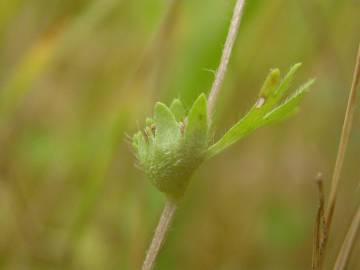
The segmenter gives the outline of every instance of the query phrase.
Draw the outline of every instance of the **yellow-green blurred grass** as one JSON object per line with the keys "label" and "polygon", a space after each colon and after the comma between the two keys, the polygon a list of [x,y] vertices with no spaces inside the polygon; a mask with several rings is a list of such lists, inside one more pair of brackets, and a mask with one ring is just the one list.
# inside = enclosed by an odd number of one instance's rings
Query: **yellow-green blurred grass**
{"label": "yellow-green blurred grass", "polygon": [[[34,14],[23,0],[1,10],[6,18],[1,37],[8,45],[22,39],[15,33],[10,34],[6,29],[16,30],[15,23],[45,29],[29,36],[30,43],[22,46],[1,46],[8,68],[2,65],[1,84],[1,105],[2,154],[0,160],[0,231],[0,269],[135,269],[139,266],[161,208],[162,198],[135,167],[130,147],[125,141],[124,132],[129,134],[143,124],[136,119],[144,119],[155,100],[167,101],[176,96],[183,98],[188,105],[199,92],[208,90],[214,76],[209,70],[216,68],[233,3],[221,1],[181,1],[170,34],[165,36],[164,44],[156,43],[157,34],[167,11],[168,1],[58,1],[59,11],[45,21],[35,15],[50,8],[51,2],[39,0],[31,4]],[[291,121],[262,130],[202,167],[196,175],[177,217],[168,242],[160,257],[158,269],[304,269],[310,266],[312,221],[316,208],[316,190],[311,180],[318,170],[324,171],[326,178],[330,175],[336,152],[336,146],[346,101],[346,92],[351,75],[352,61],[360,26],[357,17],[359,6],[355,1],[339,1],[334,4],[327,1],[249,1],[217,113],[217,134],[223,133],[253,102],[267,70],[277,66],[284,69],[294,62],[304,62],[299,79],[316,76],[318,83],[303,105],[299,115]],[[357,159],[360,146],[356,139],[359,133],[359,121],[355,120],[354,133],[344,171],[344,185],[340,191],[339,200],[338,218],[334,228],[336,233],[329,250],[335,254],[346,230],[351,212],[346,206],[359,194],[354,189],[358,183]],[[325,19],[318,20],[306,12],[314,6]],[[327,31],[325,40],[315,32],[314,28]],[[166,50],[146,49],[153,45],[166,46]],[[354,258],[350,270],[360,265]],[[145,53],[152,54],[142,62]]]}
{"label": "yellow-green blurred grass", "polygon": [[[75,207],[75,218],[68,234],[70,234],[70,246],[64,246],[71,251],[75,244],[74,240],[78,238],[87,222],[98,197],[101,193],[106,177],[106,172],[111,162],[111,156],[119,150],[116,142],[123,141],[125,115],[132,107],[127,105],[120,108],[116,108],[119,103],[115,103],[108,116],[98,117],[97,121],[102,121],[98,124],[96,123],[89,129],[90,135],[86,134],[82,127],[77,131],[78,135],[72,135],[66,139],[71,141],[66,142],[64,146],[68,149],[68,157],[73,158],[76,166],[82,165],[91,169],[85,174],[86,178],[81,185],[81,200],[79,207]],[[22,100],[35,82],[48,71],[56,58],[61,58],[62,55],[66,55],[66,51],[70,46],[79,45],[79,41],[85,38],[89,38],[90,31],[102,17],[108,13],[115,4],[119,6],[119,1],[95,1],[84,13],[77,18],[68,26],[58,31],[49,38],[43,38],[31,49],[14,73],[14,75],[5,86],[2,99],[4,111],[3,117],[11,118],[10,114]],[[83,165],[76,160],[79,155],[81,159],[85,159],[85,164]],[[37,146],[42,147],[46,146],[43,143]],[[32,158],[31,154],[27,157]]]}
{"label": "yellow-green blurred grass", "polygon": [[[1,124],[7,118],[11,117],[11,113],[17,106],[31,89],[33,89],[33,84],[47,72],[57,58],[61,58],[71,47],[78,46],[81,41],[90,37],[93,30],[99,22],[105,18],[114,7],[120,3],[119,1],[106,0],[108,1],[92,1],[82,14],[63,25],[57,27],[58,29],[51,29],[51,33],[44,36],[31,47],[17,66],[3,88],[1,95],[1,102],[0,106],[1,110]],[[108,139],[109,135],[101,135],[100,138],[104,140],[102,148],[93,153],[96,158],[102,161],[91,167],[93,171],[90,175],[87,185],[84,186],[87,191],[84,191],[83,201],[80,205],[74,227],[74,233],[79,233],[80,224],[93,204],[95,194],[101,191],[101,181],[105,176],[105,172],[111,156],[111,151],[115,151],[117,144],[113,143],[114,139]],[[118,133],[111,130],[110,134],[117,134],[117,139],[122,138],[122,132]],[[113,126],[118,124],[114,122]],[[116,118],[116,122],[120,121]],[[107,127],[100,127],[103,129]]]}
{"label": "yellow-green blurred grass", "polygon": [[118,5],[122,1],[108,0],[103,1],[94,1],[86,7],[82,14],[68,22],[61,23],[50,30],[31,46],[22,59],[17,65],[11,75],[6,80],[7,82],[2,87],[0,109],[1,119],[6,118],[31,88],[34,83],[49,69],[56,58],[61,58],[70,47],[78,46],[81,41],[90,37],[93,29],[110,13],[111,9]]}

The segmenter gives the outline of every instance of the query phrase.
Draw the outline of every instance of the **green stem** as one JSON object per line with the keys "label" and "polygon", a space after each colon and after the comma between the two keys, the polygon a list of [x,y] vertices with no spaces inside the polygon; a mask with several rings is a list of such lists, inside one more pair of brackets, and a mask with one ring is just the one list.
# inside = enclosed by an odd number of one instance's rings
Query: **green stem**
{"label": "green stem", "polygon": [[167,200],[163,211],[156,229],[150,246],[148,250],[143,264],[141,270],[149,270],[153,269],[158,254],[161,247],[165,240],[168,231],[170,227],[175,213],[177,208],[177,204],[170,200]]}
{"label": "green stem", "polygon": [[221,86],[225,76],[232,51],[237,35],[244,6],[245,0],[237,0],[236,5],[235,5],[231,22],[227,36],[219,66],[217,70],[213,84],[209,94],[208,101],[208,118],[211,120],[217,98],[220,91]]}

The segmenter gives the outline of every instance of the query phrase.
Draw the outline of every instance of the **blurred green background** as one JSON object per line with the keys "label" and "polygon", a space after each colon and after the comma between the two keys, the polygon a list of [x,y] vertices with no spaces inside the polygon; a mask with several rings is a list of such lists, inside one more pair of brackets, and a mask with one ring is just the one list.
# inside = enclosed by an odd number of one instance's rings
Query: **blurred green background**
{"label": "blurred green background", "polygon": [[[189,106],[198,94],[210,88],[225,39],[234,1],[228,0],[158,0],[136,1],[110,0],[0,0],[0,269],[139,269],[165,200],[134,165],[134,158],[128,137],[144,124],[143,120],[151,113],[154,102],[160,100],[168,103],[175,97],[179,97]],[[301,106],[299,114],[289,121],[260,130],[217,157],[205,163],[197,172],[176,217],[167,242],[160,255],[156,269],[223,270],[248,269],[310,269],[313,222],[317,206],[317,196],[314,178],[318,171],[323,171],[328,188],[336,153],[357,46],[360,39],[360,0],[248,0],[237,41],[216,111],[217,138],[251,106],[269,69],[277,66],[284,72],[295,62],[304,62],[293,87],[311,77],[317,77],[316,84]],[[332,265],[359,199],[360,114],[357,110],[343,174],[327,264]],[[360,269],[360,258],[354,255],[348,269]],[[358,244],[354,254],[360,252]]]}

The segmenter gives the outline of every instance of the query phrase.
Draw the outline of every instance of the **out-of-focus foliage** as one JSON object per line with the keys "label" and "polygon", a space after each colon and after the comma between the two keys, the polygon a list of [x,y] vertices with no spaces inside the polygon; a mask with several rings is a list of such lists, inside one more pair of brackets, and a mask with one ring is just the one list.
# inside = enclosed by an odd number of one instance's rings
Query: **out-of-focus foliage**
{"label": "out-of-focus foliage", "polygon": [[[138,269],[162,207],[163,198],[134,166],[133,153],[126,134],[132,134],[146,123],[137,122],[151,113],[155,101],[167,102],[179,97],[188,109],[198,95],[210,88],[224,42],[233,4],[227,0],[191,1],[53,0],[1,0],[0,8],[0,269]],[[199,168],[181,205],[168,241],[159,258],[158,269],[225,269],[308,269],[310,265],[312,225],[316,209],[316,192],[312,178],[319,171],[323,171],[328,184],[335,156],[359,35],[360,2],[356,0],[334,1],[323,0],[275,1],[253,0],[247,3],[234,53],[215,114],[216,130],[214,142],[254,103],[263,79],[273,65],[285,70],[290,63],[303,62],[297,78],[302,81],[310,77],[317,77],[316,86],[304,100],[299,113],[292,120],[261,130]],[[359,197],[359,186],[360,123],[357,111],[341,184],[333,234],[330,240],[330,264],[337,252]],[[348,269],[359,269],[360,261],[354,256]]]}

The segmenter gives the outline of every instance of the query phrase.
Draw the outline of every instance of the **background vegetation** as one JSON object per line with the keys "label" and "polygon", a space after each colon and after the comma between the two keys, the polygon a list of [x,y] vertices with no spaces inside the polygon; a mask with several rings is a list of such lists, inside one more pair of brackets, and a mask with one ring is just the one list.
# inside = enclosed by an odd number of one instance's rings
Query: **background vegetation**
{"label": "background vegetation", "polygon": [[[150,114],[155,101],[168,102],[178,96],[189,106],[199,93],[210,89],[225,38],[234,1],[226,0],[190,1],[172,0],[131,1],[113,0],[33,0],[1,0],[0,8],[0,269],[139,269],[162,207],[164,199],[134,166],[134,158],[126,134],[131,134],[145,123],[139,122]],[[178,212],[167,243],[160,255],[157,269],[231,270],[236,269],[310,269],[312,230],[317,203],[314,177],[318,171],[323,171],[327,189],[334,162],[359,37],[360,21],[360,2],[356,0],[333,1],[325,0],[252,0],[247,3],[239,35],[216,113],[218,137],[253,104],[264,78],[271,67],[278,67],[285,71],[292,63],[304,62],[294,85],[310,77],[317,77],[317,82],[303,103],[299,114],[290,121],[260,130],[219,156],[205,163],[198,171]],[[333,233],[330,240],[328,263],[332,265],[359,199],[360,118],[357,112],[339,193]],[[354,255],[348,269],[360,269],[360,259]],[[360,244],[354,252],[360,252]]]}

